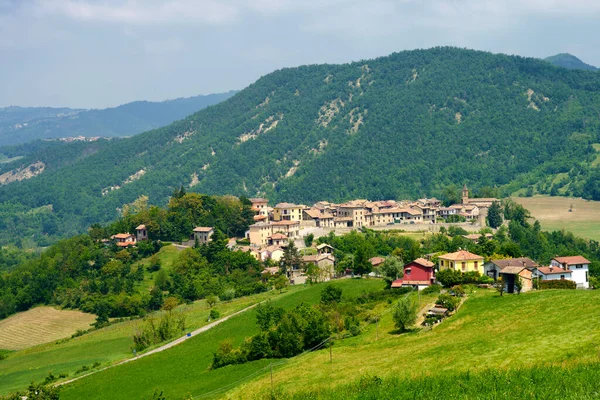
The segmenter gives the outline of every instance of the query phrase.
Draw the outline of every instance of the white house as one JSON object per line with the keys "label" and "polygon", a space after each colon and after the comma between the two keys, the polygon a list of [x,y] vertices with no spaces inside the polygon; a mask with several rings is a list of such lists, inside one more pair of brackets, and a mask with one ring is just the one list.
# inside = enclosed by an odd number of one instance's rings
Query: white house
{"label": "white house", "polygon": [[578,289],[589,289],[589,267],[590,261],[581,256],[569,256],[567,257],[556,257],[551,260],[551,266],[564,268],[571,271],[571,280],[575,281]]}
{"label": "white house", "polygon": [[539,278],[543,280],[573,280],[571,272],[569,269],[565,269],[560,267],[556,267],[552,265],[548,267],[538,267],[534,270],[533,277],[535,278]]}

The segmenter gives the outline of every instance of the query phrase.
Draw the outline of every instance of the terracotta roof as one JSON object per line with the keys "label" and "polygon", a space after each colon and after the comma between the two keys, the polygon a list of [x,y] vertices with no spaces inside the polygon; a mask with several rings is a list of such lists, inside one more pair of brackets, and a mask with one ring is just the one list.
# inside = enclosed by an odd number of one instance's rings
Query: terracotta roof
{"label": "terracotta roof", "polygon": [[391,286],[392,288],[401,287],[404,285],[429,285],[431,281],[425,280],[407,280],[399,279],[393,281]]}
{"label": "terracotta roof", "polygon": [[137,227],[136,226],[136,230],[142,230],[146,229],[146,226],[142,224],[140,225]]}
{"label": "terracotta roof", "polygon": [[508,267],[504,267],[500,272],[500,274],[518,275],[519,273],[525,269],[527,268],[523,266],[506,266]]}
{"label": "terracotta roof", "polygon": [[488,233],[484,235],[480,234],[475,234],[461,235],[465,238],[471,240],[477,240],[482,236],[483,236],[487,238],[492,238],[493,236],[492,234]]}
{"label": "terracotta roof", "polygon": [[303,211],[312,218],[318,218],[321,216],[321,212],[317,209],[309,209]]}
{"label": "terracotta roof", "polygon": [[301,208],[304,206],[291,203],[282,202],[275,205],[275,208]]}
{"label": "terracotta roof", "polygon": [[213,228],[211,227],[197,227],[192,231],[197,232],[209,232],[213,230]]}
{"label": "terracotta roof", "polygon": [[374,266],[380,265],[381,264],[385,262],[385,258],[381,257],[373,257],[369,259],[369,262]]}
{"label": "terracotta roof", "polygon": [[279,246],[273,245],[265,248],[265,252],[266,251],[270,253],[274,253],[272,252],[279,250],[283,251],[283,249]]}
{"label": "terracotta roof", "polygon": [[253,203],[268,203],[268,200],[264,198],[250,198],[249,200]]}
{"label": "terracotta roof", "polygon": [[127,241],[125,242],[119,242],[115,244],[119,247],[125,247],[132,246],[136,244],[134,241]]}
{"label": "terracotta roof", "polygon": [[342,222],[349,221],[353,221],[353,218],[351,217],[337,217],[333,219],[335,220],[333,221],[338,221]]}
{"label": "terracotta roof", "polygon": [[458,261],[456,260],[474,260],[483,259],[483,257],[470,252],[465,250],[460,250],[458,251],[453,253],[449,253],[441,255],[437,258],[448,260]]}
{"label": "terracotta roof", "polygon": [[314,262],[318,261],[318,255],[306,255],[302,257],[302,260],[305,262]]}
{"label": "terracotta roof", "polygon": [[571,274],[572,271],[567,269],[566,270],[562,268],[558,267],[538,267],[537,270],[541,273],[545,275],[562,274]]}
{"label": "terracotta roof", "polygon": [[502,269],[509,266],[517,267],[515,266],[523,266],[527,268],[532,268],[539,267],[539,264],[527,257],[523,257],[519,258],[513,258],[507,259],[491,260],[491,262]]}
{"label": "terracotta roof", "polygon": [[279,267],[267,267],[260,273],[263,274],[267,274],[267,273],[272,275],[278,273],[279,271]]}
{"label": "terracotta roof", "polygon": [[555,257],[554,260],[555,260],[562,264],[572,265],[579,264],[588,264],[591,262],[590,261],[581,256],[568,256],[566,257]]}
{"label": "terracotta roof", "polygon": [[332,219],[335,217],[331,214],[326,212],[324,213],[318,218],[323,219]]}
{"label": "terracotta roof", "polygon": [[333,248],[333,247],[325,243],[318,245],[316,248],[319,250],[326,247],[334,249]]}
{"label": "terracotta roof", "polygon": [[413,262],[426,267],[434,267],[435,265],[434,263],[430,261],[423,258],[418,258],[413,261]]}
{"label": "terracotta roof", "polygon": [[272,222],[272,225],[281,226],[298,225],[300,224],[300,221],[275,221],[277,222]]}
{"label": "terracotta roof", "polygon": [[252,218],[256,221],[261,221],[267,219],[267,216],[263,215],[256,215]]}
{"label": "terracotta roof", "polygon": [[119,233],[112,236],[112,238],[117,239],[126,239],[133,236],[132,234],[128,233]]}
{"label": "terracotta roof", "polygon": [[284,234],[280,233],[276,233],[272,235],[267,238],[278,240],[276,239],[288,239],[288,236]]}

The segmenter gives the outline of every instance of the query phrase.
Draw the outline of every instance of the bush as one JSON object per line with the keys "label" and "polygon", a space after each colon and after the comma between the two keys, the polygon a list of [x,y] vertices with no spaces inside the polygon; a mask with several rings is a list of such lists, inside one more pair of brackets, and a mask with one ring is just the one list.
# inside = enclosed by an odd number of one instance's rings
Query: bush
{"label": "bush", "polygon": [[456,297],[452,296],[448,294],[441,294],[438,298],[436,302],[436,305],[447,309],[451,312],[454,311],[460,302],[460,299]]}
{"label": "bush", "polygon": [[221,294],[219,297],[221,301],[228,301],[232,300],[235,296],[235,289],[231,288],[226,288]]}
{"label": "bush", "polygon": [[220,313],[219,311],[215,309],[211,309],[210,314],[210,319],[212,320],[216,320],[216,319],[220,318]]}
{"label": "bush", "polygon": [[539,282],[539,288],[542,289],[576,289],[576,284],[574,281],[563,279],[559,279],[561,280],[543,280]]}
{"label": "bush", "polygon": [[465,295],[465,291],[463,287],[460,285],[458,285],[451,288],[450,293],[451,294],[458,297],[461,297]]}
{"label": "bush", "polygon": [[436,293],[439,293],[441,290],[442,286],[439,284],[433,284],[429,286],[421,291],[422,294],[425,295]]}
{"label": "bush", "polygon": [[336,303],[340,301],[342,297],[342,289],[334,286],[328,283],[321,292],[321,303],[324,304]]}

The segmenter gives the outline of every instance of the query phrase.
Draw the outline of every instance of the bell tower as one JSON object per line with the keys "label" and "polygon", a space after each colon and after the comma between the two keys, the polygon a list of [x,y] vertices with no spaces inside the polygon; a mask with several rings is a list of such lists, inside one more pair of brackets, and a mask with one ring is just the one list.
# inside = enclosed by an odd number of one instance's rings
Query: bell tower
{"label": "bell tower", "polygon": [[463,205],[468,204],[469,200],[469,192],[466,183],[465,183],[462,190],[462,203]]}

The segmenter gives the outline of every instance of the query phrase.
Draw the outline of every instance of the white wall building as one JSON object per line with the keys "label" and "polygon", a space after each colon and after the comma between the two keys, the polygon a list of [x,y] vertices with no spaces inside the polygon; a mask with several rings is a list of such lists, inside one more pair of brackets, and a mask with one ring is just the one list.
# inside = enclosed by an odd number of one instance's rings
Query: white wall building
{"label": "white wall building", "polygon": [[550,261],[552,266],[560,267],[571,270],[571,280],[575,281],[578,289],[589,289],[589,267],[590,261],[581,256],[569,256],[567,257],[556,257]]}

